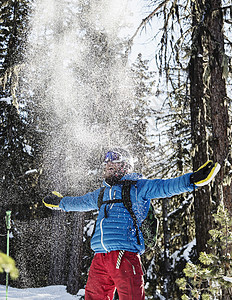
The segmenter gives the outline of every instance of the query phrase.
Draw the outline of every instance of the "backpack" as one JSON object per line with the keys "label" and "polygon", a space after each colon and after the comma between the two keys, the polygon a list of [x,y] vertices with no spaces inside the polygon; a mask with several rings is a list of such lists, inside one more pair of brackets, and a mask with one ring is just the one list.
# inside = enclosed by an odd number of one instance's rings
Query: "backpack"
{"label": "backpack", "polygon": [[[123,204],[130,214],[133,221],[133,224],[135,228],[136,232],[137,244],[141,245],[139,234],[139,228],[136,216],[132,208],[132,204],[130,194],[131,185],[135,185],[136,188],[137,181],[127,180],[121,180],[118,185],[122,184],[122,199],[116,199],[105,201],[103,202],[104,191],[106,187],[101,187],[100,192],[98,198],[98,209],[103,205],[101,204],[106,204],[104,210],[105,218],[107,218],[107,205],[115,203],[123,203]],[[155,217],[155,213],[153,205],[151,204],[146,218],[143,222],[140,227],[144,239],[145,247],[150,249],[154,249],[156,243],[159,223],[157,218]]]}
{"label": "backpack", "polygon": [[149,250],[154,250],[156,243],[158,234],[159,222],[155,215],[155,211],[152,203],[151,202],[149,209],[146,219],[143,222],[140,228],[143,235],[144,240],[145,244],[146,250],[151,249]]}

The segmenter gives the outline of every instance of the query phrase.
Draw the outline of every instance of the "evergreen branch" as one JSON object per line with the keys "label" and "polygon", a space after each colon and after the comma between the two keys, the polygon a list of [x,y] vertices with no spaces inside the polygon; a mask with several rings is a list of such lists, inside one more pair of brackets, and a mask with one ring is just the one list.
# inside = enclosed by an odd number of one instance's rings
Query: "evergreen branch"
{"label": "evergreen branch", "polygon": [[190,197],[189,199],[183,201],[177,209],[173,211],[168,214],[168,218],[174,218],[179,215],[179,214],[184,212],[187,208],[188,207],[193,203],[193,198]]}

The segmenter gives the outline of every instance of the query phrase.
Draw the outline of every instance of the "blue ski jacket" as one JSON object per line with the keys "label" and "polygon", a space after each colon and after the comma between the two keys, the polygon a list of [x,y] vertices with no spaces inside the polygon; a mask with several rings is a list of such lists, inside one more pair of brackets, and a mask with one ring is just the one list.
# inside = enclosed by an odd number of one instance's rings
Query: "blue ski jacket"
{"label": "blue ski jacket", "polygon": [[[130,214],[122,203],[107,204],[107,219],[104,212],[105,206],[104,201],[116,199],[122,199],[121,191],[122,185],[109,186],[104,180],[103,185],[106,187],[104,193],[103,200],[103,204],[100,208],[97,220],[94,234],[91,240],[91,249],[97,253],[105,253],[116,250],[125,250],[142,254],[145,249],[144,240],[141,231],[139,230],[140,246],[137,241],[136,230],[133,224],[133,221]],[[190,183],[190,177],[191,173],[172,179],[143,179],[142,175],[137,173],[130,173],[132,174],[127,174],[121,179],[126,180],[136,180],[137,184],[131,186],[130,194],[133,210],[137,219],[139,227],[140,227],[147,215],[149,208],[151,199],[169,197],[186,192],[190,192],[194,189],[194,185]],[[100,192],[100,188],[83,196],[73,197],[63,197],[59,205],[60,208],[65,211],[88,211],[98,209],[98,197]]]}

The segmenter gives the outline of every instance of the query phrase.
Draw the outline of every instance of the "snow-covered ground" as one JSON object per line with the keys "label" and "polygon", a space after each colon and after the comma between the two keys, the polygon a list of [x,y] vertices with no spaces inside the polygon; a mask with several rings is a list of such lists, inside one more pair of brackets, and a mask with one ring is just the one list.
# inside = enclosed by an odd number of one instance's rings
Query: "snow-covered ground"
{"label": "snow-covered ground", "polygon": [[[19,299],[24,300],[22,299],[31,300],[77,300],[81,299],[81,296],[84,295],[84,290],[80,290],[77,295],[71,295],[66,292],[66,287],[64,286],[47,286],[49,287],[38,288],[18,289],[10,287],[9,286],[8,295],[8,299],[11,300],[17,300]],[[6,287],[1,285],[0,286],[0,299],[6,299]]]}

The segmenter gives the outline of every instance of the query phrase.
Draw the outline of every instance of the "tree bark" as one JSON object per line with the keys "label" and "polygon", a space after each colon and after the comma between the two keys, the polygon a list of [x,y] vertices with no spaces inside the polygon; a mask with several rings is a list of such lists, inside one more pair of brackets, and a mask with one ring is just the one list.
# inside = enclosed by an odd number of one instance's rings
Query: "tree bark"
{"label": "tree bark", "polygon": [[[204,163],[208,160],[209,149],[207,134],[207,119],[206,121],[207,111],[204,82],[203,77],[204,72],[203,63],[203,49],[202,32],[195,17],[194,8],[193,9],[193,25],[195,29],[193,33],[193,49],[189,67],[190,89],[190,98],[191,120],[191,131],[193,150],[193,169],[196,170]],[[206,251],[206,244],[209,238],[209,234],[208,232],[211,226],[210,196],[208,187],[197,190],[194,194],[195,228],[196,233],[197,249],[198,254],[202,251]]]}
{"label": "tree bark", "polygon": [[72,226],[72,240],[70,258],[69,267],[69,271],[67,285],[67,292],[74,295],[77,294],[78,291],[80,287],[81,265],[82,257],[83,239],[83,235],[84,215],[81,213],[73,213]]}
{"label": "tree bark", "polygon": [[65,272],[66,268],[66,246],[67,242],[66,227],[66,217],[64,212],[56,212],[56,210],[53,214],[52,222],[51,241],[50,239],[51,247],[51,257],[49,274],[48,283],[50,285],[65,285],[67,276],[66,277],[67,272]]}
{"label": "tree bark", "polygon": [[[228,165],[231,166],[230,139],[230,126],[228,108],[228,101],[226,89],[225,74],[227,70],[223,70],[223,65],[225,61],[224,39],[223,28],[223,16],[221,8],[221,0],[207,0],[207,4],[211,10],[211,15],[207,18],[208,38],[208,46],[210,75],[210,104],[211,112],[212,132],[213,140],[212,145],[214,157],[214,160],[219,162],[222,166],[219,174],[215,179],[215,183],[214,187],[215,191],[215,201],[219,206],[219,203],[223,203],[231,215],[232,213],[232,188]],[[222,289],[222,299],[227,300],[232,299],[232,288]],[[232,248],[227,251],[231,252]]]}
{"label": "tree bark", "polygon": [[222,166],[220,173],[216,178],[216,201],[218,204],[222,201],[231,214],[232,212],[232,193],[230,180],[223,184],[224,179],[229,176],[226,165],[229,160],[231,164],[231,156],[229,151],[230,139],[230,129],[228,109],[228,102],[225,79],[223,72],[223,65],[225,57],[223,27],[223,17],[221,8],[221,1],[215,0],[207,0],[208,4],[211,8],[211,13],[207,21],[207,28],[209,29],[208,36],[208,49],[209,55],[210,77],[210,105],[211,109],[212,131],[213,140],[212,145],[214,157],[214,160],[219,162]]}

